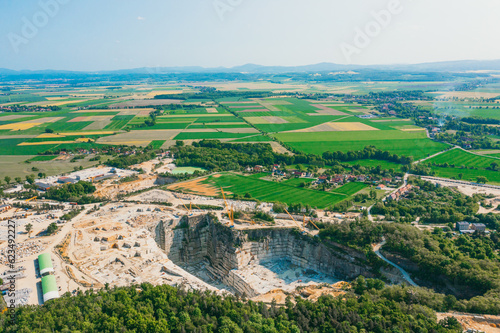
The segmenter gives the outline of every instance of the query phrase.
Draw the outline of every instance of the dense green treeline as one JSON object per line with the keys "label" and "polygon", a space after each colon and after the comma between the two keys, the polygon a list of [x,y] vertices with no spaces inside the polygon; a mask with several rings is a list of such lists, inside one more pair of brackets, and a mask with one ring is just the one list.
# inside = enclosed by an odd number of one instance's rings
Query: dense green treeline
{"label": "dense green treeline", "polygon": [[417,279],[418,283],[449,294],[453,294],[462,300],[453,302],[446,310],[451,310],[478,313],[500,314],[500,263],[497,251],[500,247],[500,243],[498,237],[489,238],[479,234],[475,236],[466,235],[454,236],[451,231],[445,232],[438,228],[434,232],[422,231],[412,226],[393,223],[375,224],[367,220],[362,220],[338,225],[330,225],[320,231],[319,237],[324,241],[332,241],[358,249],[369,253],[373,244],[380,242],[384,237],[386,241],[383,250],[399,256],[403,261],[399,264],[405,268]]}
{"label": "dense green treeline", "polygon": [[[48,302],[43,306],[22,307],[16,310],[15,326],[4,313],[1,317],[0,332],[145,332],[198,332],[273,333],[326,332],[330,333],[373,332],[380,333],[395,332],[427,332],[431,333],[459,332],[458,327],[450,327],[449,323],[437,323],[435,314],[428,307],[421,305],[411,305],[402,300],[396,300],[372,293],[365,293],[360,297],[350,293],[338,298],[324,296],[313,302],[298,299],[295,305],[289,300],[284,307],[240,300],[232,296],[221,297],[212,293],[199,291],[189,292],[165,285],[154,287],[148,284],[142,284],[140,288],[135,286],[80,294],[74,297],[65,296]],[[383,284],[377,283],[379,293]]]}
{"label": "dense green treeline", "polygon": [[212,100],[226,98],[234,98],[234,97],[243,99],[254,98],[263,98],[276,95],[277,94],[269,91],[219,91],[214,88],[210,87],[200,87],[202,91],[198,93],[165,94],[157,95],[153,98],[158,99],[179,99],[183,100],[192,99],[205,99]]}
{"label": "dense green treeline", "polygon": [[105,163],[109,166],[119,168],[126,168],[129,166],[141,163],[147,161],[156,157],[156,153],[153,151],[145,151],[145,152],[132,155],[121,155],[112,160]]}
{"label": "dense green treeline", "polygon": [[179,166],[194,166],[204,168],[214,172],[218,171],[241,170],[249,166],[261,165],[266,166],[272,166],[273,164],[288,165],[302,164],[322,167],[326,165],[333,166],[340,166],[340,162],[354,161],[364,159],[373,159],[406,164],[411,163],[412,157],[400,156],[371,147],[366,147],[361,151],[354,151],[346,153],[340,152],[327,152],[320,156],[312,154],[297,154],[293,155],[285,154],[280,154],[273,152],[271,145],[264,143],[256,143],[252,144],[242,143],[235,144],[231,143],[222,143],[217,140],[203,140],[199,142],[194,142],[192,146],[177,146],[173,148],[176,158],[176,164]]}
{"label": "dense green treeline", "polygon": [[83,181],[79,181],[78,183],[74,184],[69,183],[58,187],[53,187],[47,190],[44,196],[49,199],[60,201],[71,202],[75,202],[79,204],[87,204],[91,203],[100,202],[99,199],[90,195],[96,191],[95,186],[91,183]]}
{"label": "dense green treeline", "polygon": [[[480,295],[492,290],[500,290],[500,262],[496,254],[495,245],[486,239],[463,236],[452,238],[451,232],[432,234],[428,232],[422,232],[416,228],[406,225],[388,224],[384,226],[387,243],[383,248],[391,252],[399,254],[405,258],[418,265],[419,269],[414,271],[415,276],[424,281],[428,281],[433,285],[444,291],[454,290],[457,295],[467,297]],[[500,314],[500,309],[495,310]]]}

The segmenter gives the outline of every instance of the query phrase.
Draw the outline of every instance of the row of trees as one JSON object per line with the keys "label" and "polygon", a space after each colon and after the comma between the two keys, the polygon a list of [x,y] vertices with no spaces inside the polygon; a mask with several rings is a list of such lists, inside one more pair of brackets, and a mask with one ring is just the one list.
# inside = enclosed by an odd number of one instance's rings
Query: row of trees
{"label": "row of trees", "polygon": [[279,307],[274,303],[270,305],[243,300],[232,296],[219,296],[213,293],[199,291],[187,292],[181,289],[163,285],[154,287],[148,284],[141,285],[94,292],[90,290],[71,298],[67,293],[61,298],[49,301],[43,306],[20,307],[16,309],[16,321],[11,321],[7,314],[0,315],[0,332],[116,332],[161,333],[174,332],[267,333],[334,332],[341,333],[364,332],[386,333],[407,332],[421,332],[444,333],[459,332],[459,327],[451,327],[448,322],[437,323],[435,313],[427,306],[415,306],[403,301],[365,293],[360,297],[350,293],[337,298],[322,295],[315,303],[298,298],[294,304],[288,297],[285,306]]}
{"label": "row of trees", "polygon": [[185,146],[179,145],[173,148],[177,159],[176,164],[180,166],[196,166],[212,171],[242,170],[246,167],[255,165],[272,166],[273,164],[288,165],[304,164],[312,167],[335,166],[342,168],[340,162],[353,161],[363,159],[374,159],[406,164],[412,163],[412,157],[401,156],[377,149],[373,146],[367,147],[360,151],[342,152],[326,152],[321,156],[299,153],[294,155],[274,153],[270,145],[266,143],[257,143],[253,144],[241,143],[236,144],[230,143],[223,143],[217,140],[203,140],[198,143],[194,142],[192,146]]}

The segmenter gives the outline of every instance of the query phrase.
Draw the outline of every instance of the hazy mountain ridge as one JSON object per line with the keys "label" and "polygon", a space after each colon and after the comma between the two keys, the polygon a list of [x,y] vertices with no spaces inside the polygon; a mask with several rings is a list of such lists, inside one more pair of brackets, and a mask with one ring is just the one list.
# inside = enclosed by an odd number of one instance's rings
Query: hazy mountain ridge
{"label": "hazy mountain ridge", "polygon": [[79,71],[57,70],[22,70],[18,71],[4,68],[0,68],[0,75],[18,75],[41,74],[83,74],[148,74],[150,75],[176,73],[239,73],[262,74],[299,73],[308,73],[365,70],[399,71],[418,72],[453,72],[476,71],[500,71],[500,60],[489,60],[485,61],[467,60],[462,61],[451,61],[414,64],[374,65],[349,65],[330,63],[322,63],[300,66],[265,66],[254,64],[247,64],[228,68],[226,67],[219,67],[209,68],[198,66],[158,67],[147,67],[128,69],[104,71]]}

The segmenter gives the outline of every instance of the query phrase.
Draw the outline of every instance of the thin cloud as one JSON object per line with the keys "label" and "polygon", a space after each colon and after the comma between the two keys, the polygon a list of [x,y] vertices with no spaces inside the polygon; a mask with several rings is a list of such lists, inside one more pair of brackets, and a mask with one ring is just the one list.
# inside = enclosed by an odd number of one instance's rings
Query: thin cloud
{"label": "thin cloud", "polygon": [[141,21],[144,20],[145,20],[145,18],[140,16],[138,16],[137,20]]}

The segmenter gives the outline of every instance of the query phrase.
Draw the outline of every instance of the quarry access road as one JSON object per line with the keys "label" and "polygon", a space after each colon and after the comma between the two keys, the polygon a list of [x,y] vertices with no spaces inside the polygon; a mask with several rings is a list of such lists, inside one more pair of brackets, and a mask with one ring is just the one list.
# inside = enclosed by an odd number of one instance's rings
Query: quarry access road
{"label": "quarry access road", "polygon": [[394,267],[399,270],[402,274],[404,278],[409,284],[413,286],[418,287],[418,285],[413,281],[408,273],[402,268],[396,264],[392,262],[386,258],[380,253],[380,249],[386,244],[386,241],[384,237],[382,241],[382,242],[378,243],[377,245],[373,246],[373,250],[378,257]]}

